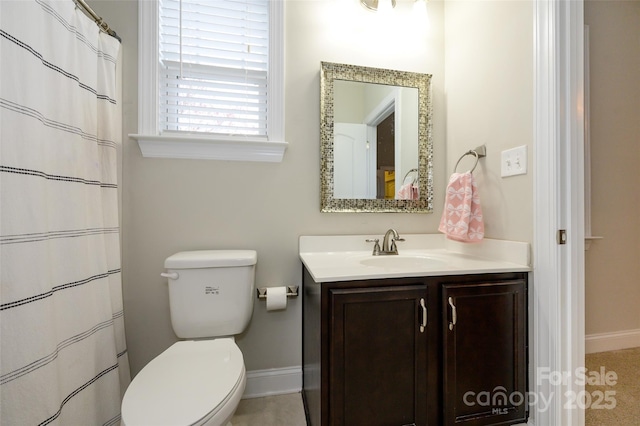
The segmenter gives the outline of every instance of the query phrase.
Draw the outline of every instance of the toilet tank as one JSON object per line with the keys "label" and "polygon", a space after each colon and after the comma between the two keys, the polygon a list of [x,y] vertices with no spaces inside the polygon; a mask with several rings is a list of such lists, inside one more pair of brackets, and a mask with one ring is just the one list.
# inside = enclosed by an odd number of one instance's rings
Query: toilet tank
{"label": "toilet tank", "polygon": [[203,250],[179,252],[167,258],[164,265],[168,273],[162,275],[168,277],[170,310],[171,320],[174,331],[179,338],[199,338],[231,336],[241,333],[247,326],[252,316],[255,286],[255,267],[257,260],[257,253],[252,250]]}

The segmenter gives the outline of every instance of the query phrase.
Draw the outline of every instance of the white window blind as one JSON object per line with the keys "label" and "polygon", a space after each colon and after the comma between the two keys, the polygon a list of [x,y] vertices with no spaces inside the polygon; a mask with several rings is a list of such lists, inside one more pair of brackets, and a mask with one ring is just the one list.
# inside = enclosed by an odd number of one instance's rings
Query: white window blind
{"label": "white window blind", "polygon": [[158,90],[158,120],[160,132],[198,132],[231,135],[267,136],[267,96],[269,45],[269,0],[160,0]]}

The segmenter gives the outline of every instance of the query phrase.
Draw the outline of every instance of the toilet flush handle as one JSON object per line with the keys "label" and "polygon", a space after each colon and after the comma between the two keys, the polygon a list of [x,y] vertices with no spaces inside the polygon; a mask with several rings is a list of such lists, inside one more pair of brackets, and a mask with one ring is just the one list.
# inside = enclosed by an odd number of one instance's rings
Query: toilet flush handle
{"label": "toilet flush handle", "polygon": [[166,278],[175,280],[178,279],[179,275],[177,272],[171,272],[169,273],[162,273],[160,274],[161,276]]}

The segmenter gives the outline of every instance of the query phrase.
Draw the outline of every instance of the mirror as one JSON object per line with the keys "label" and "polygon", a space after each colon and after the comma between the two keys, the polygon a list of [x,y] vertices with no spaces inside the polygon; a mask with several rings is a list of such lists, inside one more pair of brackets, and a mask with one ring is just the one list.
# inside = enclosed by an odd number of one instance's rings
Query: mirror
{"label": "mirror", "polygon": [[432,75],[349,65],[321,62],[321,212],[398,212],[431,213],[433,209],[433,160],[430,81]]}

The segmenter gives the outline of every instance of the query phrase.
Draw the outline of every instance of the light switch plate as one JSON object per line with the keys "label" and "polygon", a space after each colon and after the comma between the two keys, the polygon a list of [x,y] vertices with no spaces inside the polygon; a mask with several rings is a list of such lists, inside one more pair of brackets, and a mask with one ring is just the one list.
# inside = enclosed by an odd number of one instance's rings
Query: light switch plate
{"label": "light switch plate", "polygon": [[527,173],[527,146],[525,145],[518,147],[507,150],[501,152],[501,176],[506,177],[525,174]]}

